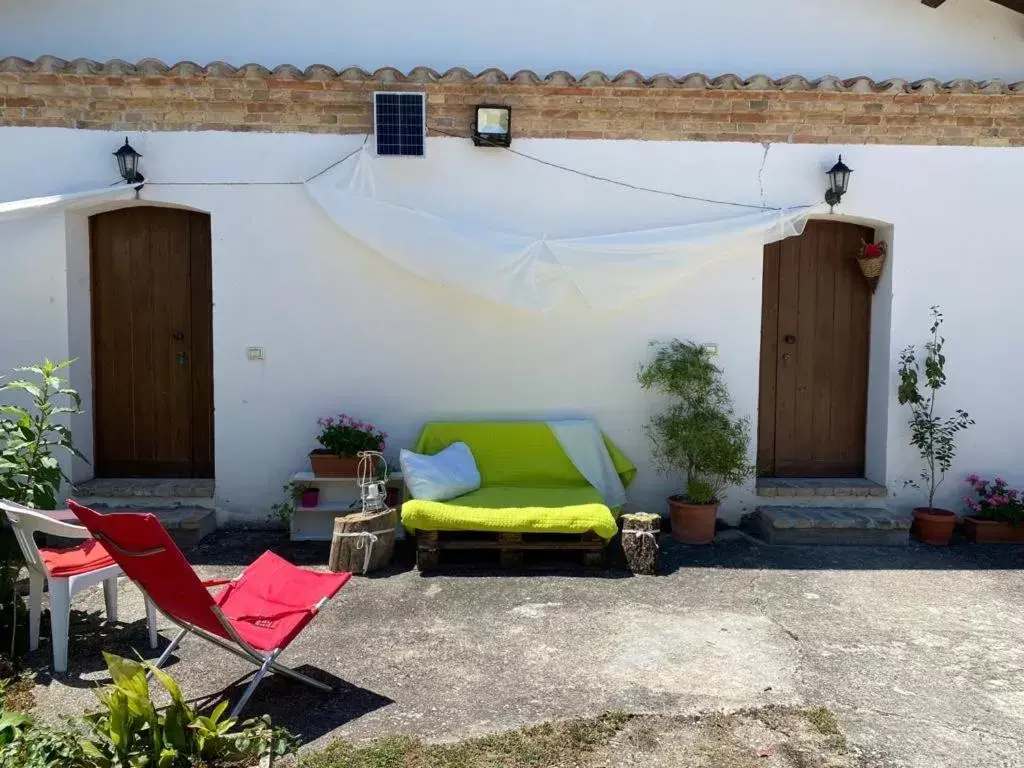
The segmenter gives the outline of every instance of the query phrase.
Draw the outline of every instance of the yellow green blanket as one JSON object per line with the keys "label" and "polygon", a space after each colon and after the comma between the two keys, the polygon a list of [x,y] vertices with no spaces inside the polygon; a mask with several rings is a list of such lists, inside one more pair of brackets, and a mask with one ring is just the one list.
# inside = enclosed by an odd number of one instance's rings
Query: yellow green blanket
{"label": "yellow green blanket", "polygon": [[[402,505],[402,522],[407,530],[582,533],[593,531],[608,540],[617,533],[616,514],[604,504],[598,491],[587,482],[568,458],[554,434],[545,422],[457,422],[427,424],[413,450],[419,453],[435,454],[457,440],[469,444],[481,474],[482,488],[444,503],[410,499]],[[637,473],[634,466],[605,435],[605,444],[623,484],[628,486]]]}

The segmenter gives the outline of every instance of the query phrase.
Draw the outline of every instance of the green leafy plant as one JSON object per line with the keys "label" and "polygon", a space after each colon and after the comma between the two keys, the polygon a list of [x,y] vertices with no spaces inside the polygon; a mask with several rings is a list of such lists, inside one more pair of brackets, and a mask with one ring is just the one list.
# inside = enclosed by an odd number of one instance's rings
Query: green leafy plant
{"label": "green leafy plant", "polygon": [[318,419],[320,430],[317,439],[327,452],[341,457],[353,457],[362,451],[383,451],[386,445],[387,434],[371,424],[362,422],[343,413],[336,417],[329,417]]}
{"label": "green leafy plant", "polygon": [[282,487],[282,491],[284,496],[283,500],[271,506],[271,517],[275,519],[283,525],[287,526],[292,518],[295,503],[301,495],[303,491],[313,486],[309,483],[294,481],[288,481]]}
{"label": "green leafy plant", "polygon": [[[212,764],[241,761],[261,753],[285,754],[295,747],[294,739],[283,730],[273,728],[267,720],[249,720],[238,726],[236,718],[224,718],[228,701],[221,701],[209,715],[199,715],[186,701],[180,688],[171,676],[151,664],[132,661],[103,652],[113,684],[97,692],[104,709],[85,717],[88,733],[81,743],[88,765],[93,768],[183,768],[204,762]],[[151,673],[171,696],[171,704],[162,710],[157,710],[150,697],[147,672]]]}
{"label": "green leafy plant", "polygon": [[[15,369],[22,377],[0,383],[0,497],[34,508],[55,509],[62,482],[67,479],[55,454],[62,451],[81,457],[74,446],[69,428],[59,422],[62,416],[80,412],[80,397],[59,374],[70,366],[72,361],[56,363],[47,360],[40,364]],[[14,587],[22,562],[21,552],[12,535],[0,531],[0,647],[10,650],[12,657],[20,649],[15,640],[26,636],[16,628],[24,624],[25,608]]]}
{"label": "green leafy plant", "polygon": [[[944,346],[946,339],[939,334],[944,318],[938,306],[931,306],[930,339],[924,345],[922,358],[919,363],[917,350],[911,344],[900,353],[898,372],[899,382],[897,394],[899,404],[909,406],[911,413],[909,423],[912,445],[918,449],[923,463],[920,478],[928,494],[928,509],[934,508],[935,493],[951,467],[955,454],[956,434],[975,423],[964,410],[958,409],[951,416],[943,418],[935,413],[938,392],[946,383]],[[908,480],[907,485],[920,488],[917,482]]]}
{"label": "green leafy plant", "polygon": [[701,345],[676,339],[664,344],[653,343],[655,354],[653,360],[639,369],[638,381],[645,390],[654,390],[673,399],[666,412],[654,416],[646,429],[654,447],[653,456],[659,469],[665,473],[684,472],[687,478],[686,500],[694,504],[718,503],[727,487],[740,484],[753,474],[753,466],[748,462],[749,420],[735,416],[723,372],[713,363],[710,351]]}
{"label": "green leafy plant", "polygon": [[40,364],[18,368],[15,372],[32,375],[0,384],[0,400],[8,400],[14,393],[23,393],[31,399],[31,407],[10,402],[0,404],[0,497],[38,509],[55,509],[62,482],[68,479],[54,454],[58,449],[85,459],[74,446],[70,429],[57,421],[61,415],[80,413],[81,397],[59,374],[74,362],[55,363],[47,360]]}
{"label": "green leafy plant", "polygon": [[[87,766],[85,755],[80,743],[81,734],[73,727],[54,727],[36,721],[31,716],[15,712],[5,711],[0,713],[0,765],[24,768],[83,768]],[[5,735],[15,737],[9,741],[5,740]]]}
{"label": "green leafy plant", "polygon": [[0,748],[5,747],[16,742],[19,738],[20,739],[31,723],[31,719],[28,715],[21,713],[12,711],[2,710],[0,713]]}

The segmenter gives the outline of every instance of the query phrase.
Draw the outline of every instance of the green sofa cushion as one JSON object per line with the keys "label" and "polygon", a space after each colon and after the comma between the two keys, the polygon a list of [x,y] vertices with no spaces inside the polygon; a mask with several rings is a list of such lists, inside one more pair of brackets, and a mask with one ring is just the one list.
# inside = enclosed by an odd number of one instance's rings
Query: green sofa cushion
{"label": "green sofa cushion", "polygon": [[[471,449],[481,475],[481,489],[444,502],[409,499],[402,505],[402,523],[408,530],[473,531],[520,533],[538,532],[582,534],[592,531],[609,540],[617,533],[616,514],[605,505],[600,494],[576,469],[546,422],[434,422],[425,426],[413,451],[433,455],[457,441],[465,442]],[[628,486],[637,474],[633,463],[605,436],[604,441],[624,486]]]}
{"label": "green sofa cushion", "polygon": [[[415,447],[414,452],[433,455],[456,441],[463,441],[470,447],[480,472],[482,486],[516,486],[539,487],[591,486],[572,463],[547,423],[542,421],[503,422],[432,422],[425,426]],[[636,466],[604,435],[604,440],[618,475],[627,488],[636,476]]]}

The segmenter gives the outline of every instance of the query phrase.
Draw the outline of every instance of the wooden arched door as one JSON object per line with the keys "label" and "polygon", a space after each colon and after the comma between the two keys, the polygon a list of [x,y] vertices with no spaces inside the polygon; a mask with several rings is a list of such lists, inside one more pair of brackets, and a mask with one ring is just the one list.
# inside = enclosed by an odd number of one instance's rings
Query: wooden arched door
{"label": "wooden arched door", "polygon": [[758,433],[758,472],[764,476],[789,477],[859,477],[864,473],[871,304],[871,289],[854,259],[864,241],[873,242],[874,230],[844,222],[809,221],[803,234],[764,247],[762,323]]}
{"label": "wooden arched door", "polygon": [[90,231],[94,397],[94,469],[97,477],[213,477],[212,292],[210,222],[207,214],[160,207],[130,207],[90,217]]}

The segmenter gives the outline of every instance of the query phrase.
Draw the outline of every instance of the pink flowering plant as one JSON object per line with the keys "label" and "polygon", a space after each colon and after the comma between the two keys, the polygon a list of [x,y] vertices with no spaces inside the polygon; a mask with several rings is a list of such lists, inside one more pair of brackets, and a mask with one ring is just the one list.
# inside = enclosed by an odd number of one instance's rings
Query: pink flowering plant
{"label": "pink flowering plant", "polygon": [[975,492],[977,498],[965,497],[964,501],[976,518],[1016,524],[1024,523],[1024,498],[1021,491],[1010,488],[1004,479],[997,477],[990,482],[973,473],[965,479]]}
{"label": "pink flowering plant", "polygon": [[387,433],[377,429],[374,425],[357,420],[345,414],[317,419],[320,431],[316,438],[327,452],[342,457],[353,457],[362,451],[383,451],[386,446]]}

